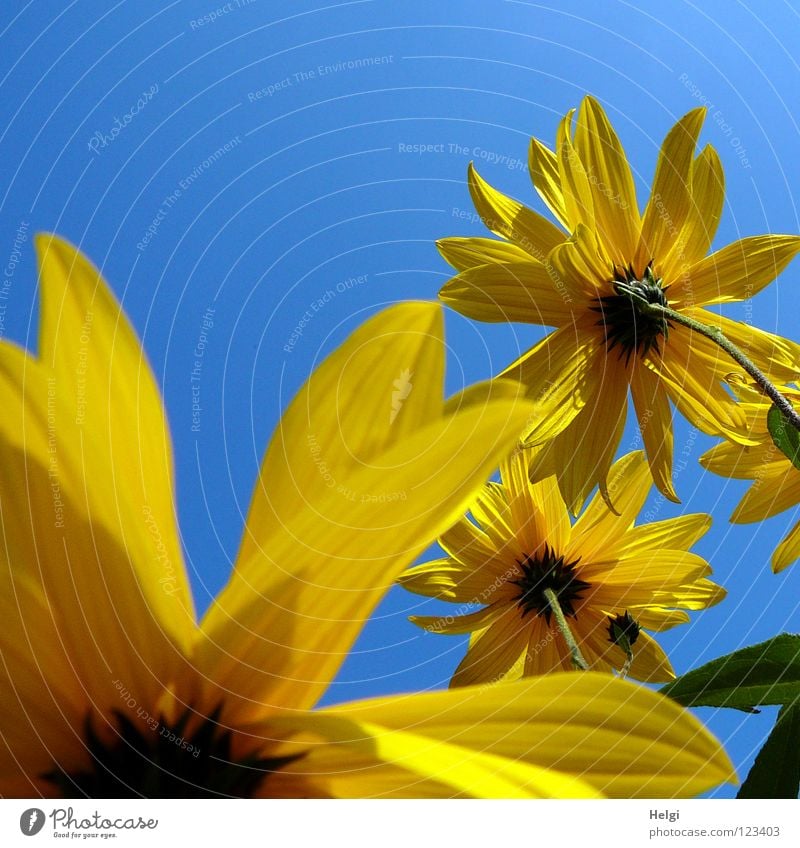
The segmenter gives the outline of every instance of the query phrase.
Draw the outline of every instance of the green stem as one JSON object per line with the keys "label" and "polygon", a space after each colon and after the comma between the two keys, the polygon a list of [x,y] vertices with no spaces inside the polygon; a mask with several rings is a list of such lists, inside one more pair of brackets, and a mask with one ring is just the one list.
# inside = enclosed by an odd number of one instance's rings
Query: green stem
{"label": "green stem", "polygon": [[720,347],[750,375],[761,390],[783,414],[786,420],[800,432],[800,417],[790,402],[749,358],[725,336],[719,328],[706,325],[668,307],[644,302],[640,300],[637,305],[640,310],[660,315],[667,320],[680,324],[710,339]]}
{"label": "green stem", "polygon": [[552,589],[548,588],[543,591],[544,596],[548,603],[550,608],[554,616],[559,629],[569,649],[574,667],[581,670],[588,670],[589,666],[582,654],[578,645],[570,629],[560,605],[556,594]]}

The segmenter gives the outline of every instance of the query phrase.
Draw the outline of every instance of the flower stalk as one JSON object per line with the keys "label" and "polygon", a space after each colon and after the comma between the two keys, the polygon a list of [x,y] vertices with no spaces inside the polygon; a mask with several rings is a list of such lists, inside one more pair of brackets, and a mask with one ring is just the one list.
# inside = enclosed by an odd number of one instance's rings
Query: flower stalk
{"label": "flower stalk", "polygon": [[790,425],[800,432],[800,416],[789,401],[751,360],[717,328],[702,323],[666,306],[647,302],[644,298],[636,297],[638,309],[643,313],[662,316],[665,321],[677,323],[695,331],[716,343],[720,347],[751,376],[760,389],[781,412]]}
{"label": "flower stalk", "polygon": [[563,613],[556,594],[553,589],[547,588],[542,592],[547,601],[554,616],[559,629],[567,645],[570,652],[574,668],[581,670],[588,670],[589,666],[582,654]]}

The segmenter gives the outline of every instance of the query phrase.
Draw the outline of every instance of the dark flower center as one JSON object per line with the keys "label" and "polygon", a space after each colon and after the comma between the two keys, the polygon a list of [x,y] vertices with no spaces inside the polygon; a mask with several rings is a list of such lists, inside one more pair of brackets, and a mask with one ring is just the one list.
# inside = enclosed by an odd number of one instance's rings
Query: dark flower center
{"label": "dark flower center", "polygon": [[640,626],[627,610],[624,614],[618,614],[613,616],[609,616],[609,640],[614,644],[623,646],[626,639],[627,643],[630,647],[637,641],[640,631]]}
{"label": "dark flower center", "polygon": [[531,612],[544,616],[549,626],[553,609],[544,594],[548,588],[554,592],[565,615],[576,617],[573,603],[581,598],[581,593],[590,587],[590,584],[577,578],[575,570],[578,560],[571,563],[566,563],[563,556],[558,555],[547,545],[540,551],[518,563],[522,573],[519,578],[509,581],[521,589],[516,603],[522,611],[523,618]]}
{"label": "dark flower center", "polygon": [[651,261],[640,279],[631,266],[624,268],[614,267],[612,284],[616,294],[599,297],[597,301],[598,305],[590,308],[601,316],[596,325],[604,327],[608,352],[619,346],[620,359],[624,355],[627,363],[634,351],[643,357],[653,350],[659,355],[659,337],[667,338],[670,324],[666,317],[647,311],[646,304],[656,304],[667,307],[666,288],[662,286],[662,281],[654,276]]}
{"label": "dark flower center", "polygon": [[112,712],[117,722],[117,734],[111,744],[100,739],[92,725],[91,717],[87,717],[85,728],[86,747],[93,765],[87,771],[71,771],[58,767],[42,776],[56,785],[64,798],[147,798],[252,797],[263,781],[299,756],[267,758],[256,756],[236,761],[232,759],[232,733],[217,723],[221,710],[217,709],[190,732],[185,731],[192,715],[189,709],[172,725],[153,717],[136,720],[116,710]]}

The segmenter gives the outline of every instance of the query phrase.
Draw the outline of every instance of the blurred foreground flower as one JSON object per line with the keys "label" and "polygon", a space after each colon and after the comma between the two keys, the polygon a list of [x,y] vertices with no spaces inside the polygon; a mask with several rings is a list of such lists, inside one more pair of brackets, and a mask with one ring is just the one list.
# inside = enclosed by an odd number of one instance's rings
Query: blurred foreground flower
{"label": "blurred foreground flower", "polygon": [[[598,493],[573,526],[554,477],[531,484],[527,473],[530,450],[513,455],[501,468],[501,484],[489,483],[469,509],[477,524],[464,517],[439,540],[449,557],[411,568],[398,581],[411,591],[461,604],[461,615],[414,617],[414,622],[434,633],[474,633],[469,650],[454,674],[452,685],[488,682],[572,668],[570,653],[557,627],[544,591],[552,589],[588,666],[601,672],[630,666],[630,676],[649,681],[667,681],[675,677],[671,664],[659,646],[642,628],[661,631],[689,620],[686,609],[703,609],[722,600],[726,592],[705,577],[712,571],[705,560],[687,550],[710,528],[710,515],[694,514],[633,527],[652,485],[642,452],[631,453],[616,462],[610,471],[609,492],[620,514],[611,513]],[[633,662],[623,649],[623,637],[628,640]],[[479,611],[467,612],[474,603],[484,605]]]}
{"label": "blurred foreground flower", "polygon": [[553,326],[557,328],[501,374],[522,381],[541,407],[528,435],[531,444],[550,442],[537,477],[556,472],[568,507],[576,514],[596,482],[603,488],[623,432],[630,390],[654,481],[666,496],[677,501],[672,482],[673,435],[670,402],[701,431],[746,443],[744,415],[722,385],[733,364],[711,339],[651,309],[665,306],[685,319],[719,329],[774,382],[792,382],[800,368],[799,345],[699,307],[748,299],[770,283],[800,250],[799,236],[771,235],[744,238],[708,256],[724,202],[724,176],[718,156],[710,145],[695,157],[695,149],[706,109],[689,111],[669,132],[660,152],[649,202],[640,216],[631,170],[623,149],[601,106],[589,96],[581,104],[573,134],[571,110],[558,127],[555,152],[533,138],[528,162],[535,189],[570,236],[543,217],[485,183],[470,165],[469,186],[474,202],[487,227],[506,241],[478,238],[446,238],[437,243],[445,259],[460,272],[441,289],[440,298],[465,315],[483,321],[513,321]]}
{"label": "blurred foreground flower", "polygon": [[[800,471],[775,443],[768,429],[768,416],[772,403],[752,386],[735,380],[732,385],[741,402],[748,424],[748,435],[755,441],[755,445],[745,446],[725,441],[706,452],[700,459],[701,465],[708,470],[725,477],[752,480],[753,484],[742,498],[730,519],[734,523],[749,523],[763,521],[800,503]],[[777,546],[772,556],[772,571],[778,573],[800,558],[800,521]],[[800,408],[800,390],[782,387],[781,391],[796,408]]]}
{"label": "blurred foreground flower", "polygon": [[383,698],[314,711],[366,621],[401,570],[460,514],[501,456],[510,449],[530,410],[511,382],[477,386],[442,404],[444,357],[440,308],[432,304],[404,304],[387,310],[363,325],[315,371],[285,412],[263,462],[234,571],[227,585],[197,624],[175,524],[169,435],[157,387],[132,328],[97,271],[73,248],[57,238],[39,237],[42,317],[38,359],[5,341],[0,345],[1,419],[0,502],[3,536],[0,594],[0,795],[112,796],[561,796],[694,794],[732,777],[732,766],[719,745],[690,714],[665,698],[603,675],[567,675],[495,689],[475,689]]}

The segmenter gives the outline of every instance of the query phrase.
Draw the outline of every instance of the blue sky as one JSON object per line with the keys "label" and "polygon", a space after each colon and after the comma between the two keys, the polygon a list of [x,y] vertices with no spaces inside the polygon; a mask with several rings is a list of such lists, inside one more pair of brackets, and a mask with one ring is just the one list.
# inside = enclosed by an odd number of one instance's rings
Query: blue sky
{"label": "blue sky", "polygon": [[[36,328],[34,259],[29,237],[34,230],[56,230],[82,247],[103,270],[134,321],[163,389],[176,447],[179,513],[187,561],[200,609],[223,585],[235,553],[261,455],[285,405],[313,366],[367,316],[396,299],[433,299],[449,272],[432,244],[436,237],[485,233],[473,215],[464,176],[471,157],[489,182],[539,209],[524,166],[530,134],[552,142],[559,117],[589,92],[604,103],[633,163],[643,201],[663,136],[678,117],[701,102],[710,107],[701,142],[715,145],[727,171],[727,201],[715,247],[751,233],[800,231],[794,190],[800,183],[796,97],[800,76],[790,37],[800,26],[797,4],[741,2],[551,2],[346,2],[174,2],[77,0],[62,4],[4,2],[0,11],[0,161],[0,258],[11,255],[20,231],[25,242],[9,291],[3,333],[32,345]],[[713,441],[678,421],[675,451],[689,460],[675,480],[684,504],[660,506],[659,517],[704,510],[714,514],[714,527],[695,549],[711,561],[729,599],[661,640],[679,671],[786,629],[796,630],[799,571],[772,576],[767,555],[796,518],[790,511],[759,526],[732,526],[726,522],[745,485],[706,475],[695,461]],[[397,589],[383,602],[329,694],[328,701],[444,685],[464,650],[462,639],[421,633],[405,617],[420,610],[419,599]],[[448,314],[448,392],[492,375],[543,334],[537,327],[482,325]],[[727,314],[798,339],[800,326],[793,289],[800,283],[800,264],[749,303],[725,309]],[[756,717],[703,711],[702,716],[724,741],[743,775],[772,723],[772,711]],[[198,341],[205,345],[199,381],[191,381]],[[291,333],[309,309],[313,315],[293,342]]]}

